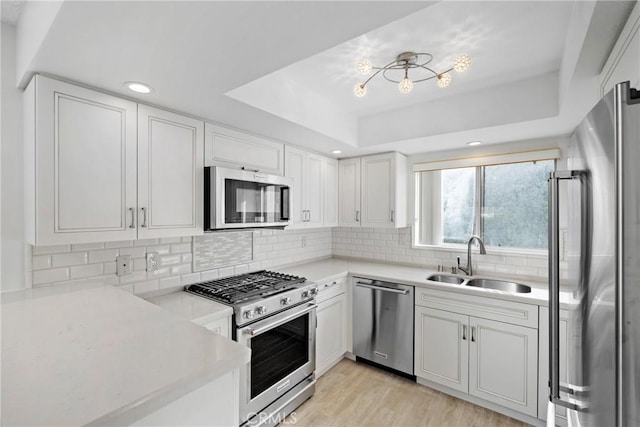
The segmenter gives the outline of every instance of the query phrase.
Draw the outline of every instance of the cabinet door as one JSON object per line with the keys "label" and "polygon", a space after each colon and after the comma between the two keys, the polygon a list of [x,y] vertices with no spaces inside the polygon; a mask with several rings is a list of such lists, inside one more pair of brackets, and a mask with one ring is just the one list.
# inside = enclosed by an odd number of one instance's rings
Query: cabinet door
{"label": "cabinet door", "polygon": [[313,226],[317,227],[323,225],[323,193],[324,189],[323,170],[323,163],[324,158],[315,154],[307,153],[305,165],[305,177],[306,181],[305,190],[305,205],[307,212],[307,226]]}
{"label": "cabinet door", "polygon": [[361,161],[362,172],[361,181],[362,227],[393,227],[395,218],[395,160],[392,153],[383,155],[363,157]]}
{"label": "cabinet door", "polygon": [[331,227],[338,226],[339,185],[338,184],[338,161],[333,159],[325,158],[324,161],[324,196],[323,200],[324,208],[324,226]]}
{"label": "cabinet door", "polygon": [[43,245],[136,239],[136,228],[132,222],[136,207],[136,104],[128,101],[40,76],[36,76],[25,92],[25,123],[35,126],[33,130],[26,125],[27,155],[34,156],[27,164],[27,183],[29,190],[27,197],[28,215],[34,220],[29,222],[28,239],[31,244]]}
{"label": "cabinet door", "polygon": [[286,147],[285,156],[285,176],[292,178],[294,180],[290,195],[291,199],[292,207],[291,223],[289,228],[303,228],[306,224],[306,210],[304,198],[305,194],[305,152],[291,147]]}
{"label": "cabinet door", "polygon": [[538,339],[537,330],[509,324],[471,317],[470,322],[471,331],[469,355],[469,393],[475,396],[534,417],[537,417],[537,358],[538,352],[537,343]]}
{"label": "cabinet door", "polygon": [[424,307],[415,306],[415,361],[414,371],[416,376],[441,384],[462,392],[468,392],[468,369],[469,337],[468,316]]}
{"label": "cabinet door", "polygon": [[360,226],[360,158],[354,159],[339,160],[339,184],[340,188],[339,197],[339,222],[341,226]]}
{"label": "cabinet door", "polygon": [[346,295],[343,293],[318,304],[317,313],[316,346],[316,364],[317,368],[316,373],[318,377],[324,373],[342,358],[346,351]]}
{"label": "cabinet door", "polygon": [[138,111],[138,238],[149,238],[194,235],[203,234],[203,197],[204,161],[203,122],[194,119],[146,106],[140,105]]}
{"label": "cabinet door", "polygon": [[231,324],[230,317],[224,317],[209,323],[203,325],[204,328],[227,338],[231,338]]}
{"label": "cabinet door", "polygon": [[206,157],[205,162],[206,166],[222,166],[236,169],[245,168],[278,175],[284,175],[284,144],[275,142],[242,132],[206,123],[205,128],[205,145]]}

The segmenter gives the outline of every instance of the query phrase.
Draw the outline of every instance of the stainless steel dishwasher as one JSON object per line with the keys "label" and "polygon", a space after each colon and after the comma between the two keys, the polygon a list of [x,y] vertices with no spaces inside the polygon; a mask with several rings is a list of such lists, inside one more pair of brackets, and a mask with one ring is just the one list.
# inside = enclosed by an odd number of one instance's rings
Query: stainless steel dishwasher
{"label": "stainless steel dishwasher", "polygon": [[413,376],[414,368],[414,287],[412,286],[380,281],[358,277],[354,277],[355,283],[353,305],[353,348],[356,356]]}

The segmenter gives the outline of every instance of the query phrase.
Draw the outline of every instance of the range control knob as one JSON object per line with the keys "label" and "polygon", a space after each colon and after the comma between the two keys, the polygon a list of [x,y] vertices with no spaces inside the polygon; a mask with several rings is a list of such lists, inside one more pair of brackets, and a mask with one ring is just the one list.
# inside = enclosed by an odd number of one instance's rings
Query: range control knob
{"label": "range control knob", "polygon": [[291,299],[290,297],[286,297],[282,299],[281,300],[281,305],[285,306],[291,304]]}
{"label": "range control knob", "polygon": [[317,288],[313,288],[310,290],[310,294],[313,296],[316,296],[318,294],[318,290]]}
{"label": "range control knob", "polygon": [[301,295],[302,298],[304,299],[309,297],[309,292],[307,291],[303,291]]}
{"label": "range control knob", "polygon": [[255,308],[255,314],[260,315],[266,314],[267,310],[265,306],[260,306]]}
{"label": "range control knob", "polygon": [[254,313],[251,311],[245,311],[242,316],[243,318],[248,319],[252,319],[254,317]]}

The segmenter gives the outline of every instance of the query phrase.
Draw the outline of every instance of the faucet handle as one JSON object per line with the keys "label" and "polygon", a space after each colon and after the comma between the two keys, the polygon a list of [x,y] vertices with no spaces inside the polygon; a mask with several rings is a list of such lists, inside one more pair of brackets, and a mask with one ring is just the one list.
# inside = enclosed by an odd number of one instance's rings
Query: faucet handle
{"label": "faucet handle", "polygon": [[457,267],[455,266],[451,266],[451,273],[453,274],[457,274]]}
{"label": "faucet handle", "polygon": [[457,256],[457,266],[459,269],[460,265],[460,256]]}

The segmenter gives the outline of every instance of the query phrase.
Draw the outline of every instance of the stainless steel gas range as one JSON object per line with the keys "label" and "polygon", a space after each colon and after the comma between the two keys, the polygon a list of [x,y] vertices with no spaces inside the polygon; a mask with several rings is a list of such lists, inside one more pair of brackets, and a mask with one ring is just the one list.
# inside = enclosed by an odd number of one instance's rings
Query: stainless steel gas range
{"label": "stainless steel gas range", "polygon": [[240,372],[240,425],[270,426],[277,424],[315,392],[315,350],[316,304],[314,299],[318,292],[317,285],[303,278],[270,271],[259,271],[187,286],[186,291],[233,307],[233,339],[252,349],[251,362]]}

